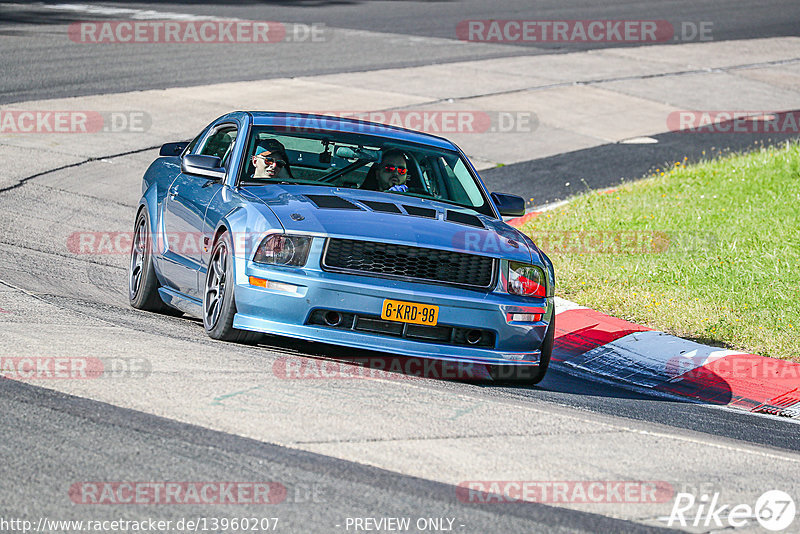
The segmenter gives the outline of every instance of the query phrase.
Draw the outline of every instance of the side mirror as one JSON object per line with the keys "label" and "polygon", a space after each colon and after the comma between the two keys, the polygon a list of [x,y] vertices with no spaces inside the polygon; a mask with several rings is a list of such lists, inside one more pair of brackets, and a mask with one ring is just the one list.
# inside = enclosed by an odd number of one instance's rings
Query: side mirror
{"label": "side mirror", "polygon": [[501,216],[521,216],[525,214],[525,202],[523,198],[518,196],[502,193],[491,193],[491,197],[500,212]]}
{"label": "side mirror", "polygon": [[161,146],[159,156],[178,156],[181,154],[188,144],[188,142],[175,142],[173,143],[167,143]]}
{"label": "side mirror", "polygon": [[198,155],[187,155],[182,158],[181,166],[181,170],[184,174],[195,175],[211,179],[220,181],[225,178],[226,170],[221,167],[221,160],[218,156]]}

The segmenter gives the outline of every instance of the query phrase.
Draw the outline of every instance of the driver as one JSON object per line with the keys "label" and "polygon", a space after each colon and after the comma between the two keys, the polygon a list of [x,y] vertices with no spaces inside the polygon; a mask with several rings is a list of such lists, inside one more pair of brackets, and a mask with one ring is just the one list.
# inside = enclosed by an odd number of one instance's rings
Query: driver
{"label": "driver", "polygon": [[408,192],[408,186],[406,182],[408,178],[410,157],[402,151],[395,149],[390,149],[384,153],[381,162],[372,166],[361,188],[380,191],[399,192]]}
{"label": "driver", "polygon": [[278,141],[274,139],[268,139],[261,145],[257,147],[255,152],[251,159],[255,171],[252,177],[257,179],[262,178],[270,179],[273,178],[291,178],[291,174],[288,167],[288,159],[283,145]]}

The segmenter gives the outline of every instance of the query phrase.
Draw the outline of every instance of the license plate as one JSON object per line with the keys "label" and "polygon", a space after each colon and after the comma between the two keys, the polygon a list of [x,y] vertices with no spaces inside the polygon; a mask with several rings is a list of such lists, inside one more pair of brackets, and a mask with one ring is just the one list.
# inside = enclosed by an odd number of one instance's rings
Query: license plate
{"label": "license plate", "polygon": [[422,325],[435,326],[437,323],[439,306],[421,304],[417,303],[392,300],[386,299],[383,303],[381,318],[387,320]]}

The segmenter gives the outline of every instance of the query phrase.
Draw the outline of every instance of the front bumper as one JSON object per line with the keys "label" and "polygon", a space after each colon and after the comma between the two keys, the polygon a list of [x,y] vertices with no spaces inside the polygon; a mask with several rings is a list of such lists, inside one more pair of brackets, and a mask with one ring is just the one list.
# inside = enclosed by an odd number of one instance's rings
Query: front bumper
{"label": "front bumper", "polygon": [[[235,292],[237,311],[233,326],[237,328],[390,353],[397,355],[482,364],[539,365],[540,349],[547,327],[554,313],[553,298],[531,299],[501,293],[472,291],[447,286],[328,272],[311,268],[266,267],[247,260],[238,274]],[[494,332],[494,347],[482,348],[436,342],[427,342],[367,332],[309,324],[310,315],[316,310],[323,309],[358,315],[380,316],[384,298],[439,306],[438,324],[455,327],[479,329]],[[296,286],[296,292],[254,287],[247,282],[249,276]],[[508,311],[521,312],[532,309],[542,311],[542,320],[535,322],[508,322]]]}

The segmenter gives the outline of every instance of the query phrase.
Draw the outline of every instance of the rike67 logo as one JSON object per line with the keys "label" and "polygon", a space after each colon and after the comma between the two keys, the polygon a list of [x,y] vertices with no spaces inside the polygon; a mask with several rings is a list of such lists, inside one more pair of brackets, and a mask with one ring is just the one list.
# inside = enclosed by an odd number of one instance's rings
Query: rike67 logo
{"label": "rike67 logo", "polygon": [[769,531],[778,532],[787,529],[794,521],[796,513],[796,506],[792,497],[785,492],[778,490],[769,490],[756,499],[755,505],[722,503],[718,491],[712,494],[704,493],[698,498],[692,493],[677,493],[669,518],[660,518],[669,526],[692,527],[741,528],[749,525],[754,518],[761,527]]}

